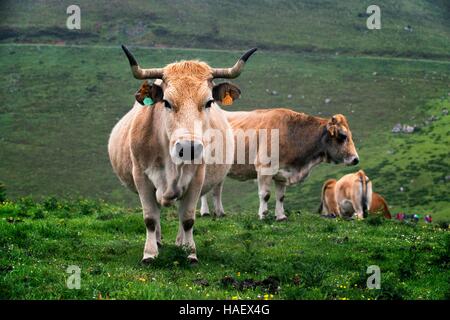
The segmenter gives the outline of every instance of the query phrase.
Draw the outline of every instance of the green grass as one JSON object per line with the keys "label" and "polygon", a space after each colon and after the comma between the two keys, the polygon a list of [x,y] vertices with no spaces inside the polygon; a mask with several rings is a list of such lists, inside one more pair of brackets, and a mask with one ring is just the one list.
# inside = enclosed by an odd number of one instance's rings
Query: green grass
{"label": "green grass", "polygon": [[[181,0],[159,1],[95,1],[83,0],[77,2],[81,9],[81,30],[73,31],[66,29],[66,8],[74,2],[66,1],[10,1],[2,1],[0,33],[0,42],[32,42],[100,44],[112,44],[125,43],[145,46],[238,49],[254,46],[277,51],[343,53],[413,57],[450,57],[450,26],[448,22],[449,5],[447,0],[381,0],[376,3],[381,9],[382,30],[367,30],[365,11],[372,1],[350,0],[338,2],[329,0],[284,0],[276,1],[262,0],[235,1],[201,0],[188,2]],[[403,30],[408,24],[413,28],[413,33]]]}
{"label": "green grass", "polygon": [[[449,261],[450,233],[437,225],[414,224],[372,219],[363,222],[322,219],[317,214],[289,212],[289,223],[277,223],[272,219],[261,223],[253,212],[231,213],[223,219],[197,218],[194,230],[200,263],[196,265],[190,265],[183,250],[173,246],[179,222],[173,209],[164,210],[162,216],[163,247],[157,260],[151,265],[140,265],[146,229],[139,209],[131,210],[87,199],[69,200],[45,199],[38,202],[25,198],[13,202],[7,201],[0,205],[0,299],[95,299],[101,298],[120,299],[256,299],[267,294],[269,299],[448,299],[450,294],[449,279]],[[66,287],[67,269],[71,264],[81,267],[81,290],[71,290]],[[367,268],[371,265],[378,265],[381,270],[381,290],[366,289]]]}

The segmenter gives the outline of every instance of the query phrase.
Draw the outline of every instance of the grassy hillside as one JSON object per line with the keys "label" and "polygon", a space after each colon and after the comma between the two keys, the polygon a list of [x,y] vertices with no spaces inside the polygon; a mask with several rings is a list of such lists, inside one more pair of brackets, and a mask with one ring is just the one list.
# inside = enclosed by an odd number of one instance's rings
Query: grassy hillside
{"label": "grassy hillside", "polygon": [[[200,264],[188,265],[185,252],[173,245],[178,226],[177,214],[172,210],[164,210],[162,222],[163,246],[154,264],[147,266],[139,264],[145,237],[145,230],[140,209],[130,210],[89,200],[63,201],[50,198],[38,203],[26,199],[0,204],[0,299],[263,299],[406,299],[450,299],[449,275],[450,233],[444,230],[448,225],[432,225],[404,223],[375,219],[362,222],[324,219],[309,213],[291,213],[289,223],[276,223],[273,219],[263,222],[258,221],[252,212],[243,212],[217,220],[206,218],[198,219],[194,230]],[[369,265],[378,265],[381,271],[381,290],[369,290],[366,286],[367,277],[366,270]],[[68,275],[65,270],[72,264],[81,268],[81,290],[69,290],[66,285]]]}
{"label": "grassy hillside", "polygon": [[[265,107],[287,106],[299,111],[325,116],[341,112],[348,117],[362,161],[359,167],[367,170],[374,182],[376,190],[385,195],[395,210],[419,208],[440,215],[449,216],[441,194],[448,184],[435,185],[434,178],[449,175],[448,152],[448,117],[443,117],[438,121],[444,129],[437,131],[424,130],[417,134],[398,137],[389,132],[396,122],[420,124],[432,114],[439,115],[444,106],[438,100],[432,112],[427,106],[430,100],[447,95],[450,90],[450,63],[442,62],[363,58],[306,54],[274,53],[261,50],[251,60],[242,76],[235,81],[242,89],[242,99],[232,106],[231,110],[244,110]],[[9,58],[0,60],[1,79],[0,128],[0,180],[6,183],[10,197],[25,195],[78,195],[101,198],[128,205],[138,204],[136,197],[121,186],[110,168],[106,148],[109,132],[117,121],[133,104],[133,94],[141,83],[132,78],[125,57],[119,48],[106,48],[8,45],[0,45],[0,55]],[[424,195],[437,201],[421,202],[414,190],[399,176],[394,180],[391,173],[396,167],[388,166],[381,171],[382,166],[402,156],[404,166],[399,169],[405,170],[410,157],[416,158],[418,150],[402,148],[401,142],[410,144],[417,138],[426,145],[431,141],[436,146],[430,151],[440,158],[440,168],[421,164],[422,177],[419,186],[427,186]],[[231,65],[242,52],[197,50],[135,49],[136,55],[145,66],[160,66],[178,59],[202,59],[216,66]],[[288,208],[314,210],[319,203],[321,183],[328,177],[337,177],[349,171],[359,169],[324,164],[313,171],[311,177],[302,185],[289,189],[286,204]],[[230,211],[257,210],[256,185],[251,181],[242,183],[228,180],[225,189],[225,207]],[[277,95],[267,94],[266,89],[278,91]],[[398,191],[401,186],[407,187],[403,194]],[[235,202],[237,189],[241,200]],[[389,154],[389,150],[395,150],[395,157]],[[433,138],[436,134],[440,135],[440,141]]]}
{"label": "grassy hillside", "polygon": [[[123,43],[156,47],[184,47],[236,49],[252,46],[273,50],[286,50],[296,52],[314,52],[366,54],[418,57],[450,57],[450,27],[449,20],[450,6],[447,0],[381,0],[376,3],[381,8],[382,30],[373,31],[366,28],[366,9],[373,2],[364,0],[333,1],[327,0],[286,0],[274,1],[270,0],[226,1],[210,0],[188,1],[181,0],[159,1],[95,1],[83,0],[77,2],[81,9],[81,31],[66,30],[66,8],[74,2],[66,0],[38,1],[2,1],[0,15],[0,42],[45,42],[97,44],[113,44]],[[413,31],[404,30],[409,25]]]}

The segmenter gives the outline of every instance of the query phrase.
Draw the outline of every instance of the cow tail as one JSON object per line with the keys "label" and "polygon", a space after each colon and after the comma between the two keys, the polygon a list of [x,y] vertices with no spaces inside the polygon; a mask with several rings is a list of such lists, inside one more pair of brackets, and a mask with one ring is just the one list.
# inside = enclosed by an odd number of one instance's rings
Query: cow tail
{"label": "cow tail", "polygon": [[361,203],[363,211],[363,216],[366,217],[368,216],[368,204],[367,185],[367,181],[365,173],[360,173],[360,179],[362,187],[362,195],[361,199],[362,203]]}
{"label": "cow tail", "polygon": [[323,209],[323,199],[321,199],[321,202],[318,208],[317,213],[321,214]]}

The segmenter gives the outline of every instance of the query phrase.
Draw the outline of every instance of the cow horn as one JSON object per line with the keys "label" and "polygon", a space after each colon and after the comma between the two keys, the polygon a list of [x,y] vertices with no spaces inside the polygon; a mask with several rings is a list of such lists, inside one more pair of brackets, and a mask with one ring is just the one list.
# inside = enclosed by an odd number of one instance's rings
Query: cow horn
{"label": "cow horn", "polygon": [[127,47],[123,45],[121,46],[127,57],[129,61],[131,69],[133,74],[136,79],[155,79],[162,78],[163,76],[163,69],[159,68],[141,69],[136,60],[129,50],[126,48]]}
{"label": "cow horn", "polygon": [[257,51],[257,47],[252,49],[248,50],[236,63],[233,67],[229,68],[214,68],[213,71],[213,78],[226,78],[231,79],[235,78],[239,76],[243,69],[245,64],[250,56],[255,52]]}

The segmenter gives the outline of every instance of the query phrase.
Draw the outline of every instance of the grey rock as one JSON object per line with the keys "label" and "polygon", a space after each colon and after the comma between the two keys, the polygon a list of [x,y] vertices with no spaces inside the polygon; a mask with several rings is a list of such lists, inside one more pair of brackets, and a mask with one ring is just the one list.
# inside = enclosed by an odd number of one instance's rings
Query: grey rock
{"label": "grey rock", "polygon": [[398,133],[402,132],[402,125],[399,123],[398,123],[393,127],[392,132],[393,133]]}
{"label": "grey rock", "polygon": [[415,131],[416,127],[414,126],[407,125],[403,125],[403,128],[402,129],[404,133],[413,133]]}

